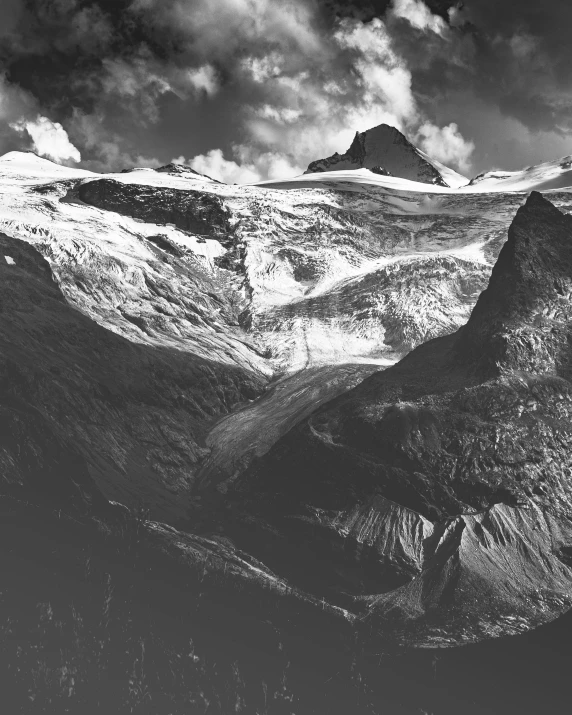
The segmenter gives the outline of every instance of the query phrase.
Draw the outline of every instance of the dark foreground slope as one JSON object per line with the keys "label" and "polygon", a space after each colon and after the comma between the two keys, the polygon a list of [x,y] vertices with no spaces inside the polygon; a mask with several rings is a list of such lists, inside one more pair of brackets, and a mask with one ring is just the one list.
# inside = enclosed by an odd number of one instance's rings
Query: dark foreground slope
{"label": "dark foreground slope", "polygon": [[238,478],[223,502],[224,521],[234,514],[234,532],[239,542],[261,555],[268,565],[315,592],[361,613],[362,626],[374,639],[389,633],[403,644],[446,645],[523,632],[564,612],[572,604],[572,425],[572,390],[569,368],[572,321],[572,218],[563,215],[539,194],[533,193],[516,215],[486,291],[481,295],[467,325],[455,334],[425,343],[391,369],[373,375],[354,389],[321,408],[282,439],[260,463]]}
{"label": "dark foreground slope", "polygon": [[12,491],[35,484],[39,489],[52,477],[79,490],[91,482],[108,498],[150,510],[155,516],[174,521],[184,514],[195,469],[204,452],[204,437],[213,421],[236,405],[257,395],[263,384],[260,377],[240,368],[218,364],[176,350],[135,344],[101,327],[67,303],[52,276],[48,263],[27,243],[0,234],[0,413],[3,422],[0,437],[1,486]]}
{"label": "dark foreground slope", "polygon": [[[313,713],[369,713],[372,695],[365,696],[356,660],[358,656],[351,615],[298,591],[221,536],[196,536],[148,519],[145,512],[153,508],[173,519],[184,506],[189,484],[177,494],[166,490],[157,466],[161,454],[169,455],[171,469],[190,469],[192,462],[183,447],[196,448],[205,424],[239,400],[254,394],[259,385],[248,373],[212,365],[183,354],[135,345],[100,327],[66,303],[46,263],[30,245],[2,236],[0,240],[0,539],[0,687],[4,711],[12,713],[151,713],[158,715],[201,713]],[[402,694],[390,669],[379,677],[388,686],[375,697],[399,714],[411,715],[417,711],[416,699]],[[131,511],[105,498],[111,495],[144,508]]]}

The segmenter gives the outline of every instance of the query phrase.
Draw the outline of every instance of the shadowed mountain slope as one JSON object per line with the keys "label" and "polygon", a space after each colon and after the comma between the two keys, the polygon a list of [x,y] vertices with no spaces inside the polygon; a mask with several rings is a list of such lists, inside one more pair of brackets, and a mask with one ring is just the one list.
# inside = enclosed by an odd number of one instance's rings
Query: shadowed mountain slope
{"label": "shadowed mountain slope", "polygon": [[141,506],[166,519],[175,519],[184,514],[196,465],[205,452],[204,439],[210,424],[237,404],[256,397],[264,384],[259,376],[237,367],[219,364],[172,349],[135,344],[95,323],[67,303],[53,278],[49,265],[30,244],[0,234],[0,404],[4,427],[1,440],[2,484],[27,486],[54,478],[74,484],[77,491],[82,483],[94,482],[105,496],[133,506]]}
{"label": "shadowed mountain slope", "polygon": [[376,633],[389,630],[404,643],[451,644],[522,631],[556,616],[570,606],[572,577],[568,553],[572,545],[572,426],[572,385],[567,378],[568,342],[572,277],[572,221],[534,192],[516,215],[486,291],[481,296],[467,325],[449,337],[437,338],[415,349],[395,366],[371,376],[354,389],[323,406],[282,438],[266,457],[236,480],[225,502],[243,513],[234,526],[238,538],[256,548],[244,524],[256,520],[266,531],[265,561],[272,567],[289,569],[292,580],[324,591],[333,602],[348,603],[348,593],[363,607],[363,622]]}

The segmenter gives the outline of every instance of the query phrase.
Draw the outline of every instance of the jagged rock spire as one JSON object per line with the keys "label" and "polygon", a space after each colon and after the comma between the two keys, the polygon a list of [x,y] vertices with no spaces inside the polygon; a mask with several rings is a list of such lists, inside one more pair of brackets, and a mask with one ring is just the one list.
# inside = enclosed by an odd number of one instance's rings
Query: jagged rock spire
{"label": "jagged rock spire", "polygon": [[458,349],[463,358],[476,361],[479,371],[492,374],[507,369],[568,375],[570,371],[570,342],[572,330],[572,217],[563,214],[538,192],[532,192],[524,205],[518,211],[508,232],[508,238],[493,269],[488,288],[482,293],[467,324],[459,333]]}

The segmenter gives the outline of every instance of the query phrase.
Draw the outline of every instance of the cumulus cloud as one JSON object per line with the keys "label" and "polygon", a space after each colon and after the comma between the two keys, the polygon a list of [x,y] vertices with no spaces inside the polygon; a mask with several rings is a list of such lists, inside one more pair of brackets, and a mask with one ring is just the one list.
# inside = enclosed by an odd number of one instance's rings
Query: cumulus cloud
{"label": "cumulus cloud", "polygon": [[39,155],[60,163],[65,162],[80,163],[81,155],[77,148],[70,142],[68,134],[60,123],[53,122],[42,115],[33,120],[27,120],[23,119],[11,124],[12,128],[20,133],[27,133],[32,140],[33,148]]}
{"label": "cumulus cloud", "polygon": [[[275,51],[265,57],[247,58],[242,62],[243,81],[250,80],[256,85],[264,80],[265,91],[260,104],[253,103],[244,114],[244,127],[247,132],[249,152],[248,173],[258,172],[260,179],[269,178],[276,166],[292,175],[311,161],[348,148],[355,131],[362,131],[382,123],[388,123],[415,137],[420,126],[424,127],[423,141],[438,151],[439,157],[465,170],[469,165],[471,143],[464,140],[458,127],[451,125],[441,128],[430,122],[419,106],[412,87],[412,75],[406,60],[396,49],[389,22],[376,18],[368,22],[346,17],[338,25],[331,37],[332,53],[338,60],[334,78],[317,63],[311,70],[298,71],[288,67],[288,57],[280,58]],[[274,162],[256,160],[253,156],[257,150],[261,156],[274,156]],[[232,161],[239,164],[246,158],[235,151]]]}
{"label": "cumulus cloud", "polygon": [[352,51],[353,68],[357,73],[359,78],[357,98],[359,104],[349,111],[360,111],[367,110],[368,114],[383,113],[389,121],[399,127],[405,126],[414,120],[417,112],[415,100],[411,88],[411,75],[404,60],[395,52],[390,34],[385,23],[377,18],[368,23],[356,21],[344,21],[334,36],[340,47]]}
{"label": "cumulus cloud", "polygon": [[188,70],[187,76],[190,84],[197,91],[203,91],[209,96],[213,96],[219,89],[217,74],[214,68],[210,65],[206,64],[198,68]]}
{"label": "cumulus cloud", "polygon": [[457,124],[453,123],[440,128],[426,121],[418,129],[418,140],[422,149],[430,156],[447,165],[456,166],[462,172],[470,171],[471,165],[470,160],[475,148],[474,142],[465,140],[459,131]]}
{"label": "cumulus cloud", "polygon": [[390,12],[394,17],[405,19],[414,27],[420,30],[433,32],[440,35],[444,34],[447,29],[447,23],[439,16],[432,13],[423,0],[394,0]]}
{"label": "cumulus cloud", "polygon": [[69,131],[75,142],[80,144],[90,157],[82,163],[88,169],[96,172],[141,167],[156,168],[166,163],[154,157],[148,155],[141,151],[131,151],[125,148],[125,142],[123,137],[120,133],[109,132],[105,125],[103,115],[96,113],[88,115],[76,109],[68,125]]}
{"label": "cumulus cloud", "polygon": [[234,161],[225,159],[221,149],[213,149],[205,154],[201,154],[196,156],[187,162],[182,156],[173,161],[180,163],[187,163],[191,165],[194,170],[218,180],[228,183],[252,183],[259,180],[259,174],[254,167],[240,165]]}
{"label": "cumulus cloud", "polygon": [[233,154],[238,161],[231,159],[226,159],[221,149],[214,149],[204,154],[196,156],[188,161],[183,156],[172,160],[177,163],[188,163],[198,172],[227,183],[237,183],[244,184],[257,182],[264,178],[274,179],[286,177],[302,173],[301,167],[293,165],[290,158],[284,154],[269,152],[257,152],[244,145],[235,145],[232,150]]}
{"label": "cumulus cloud", "polygon": [[[499,121],[516,119],[526,131],[568,133],[572,128],[569,46],[566,29],[572,21],[572,6],[549,0],[539,24],[536,0],[464,0],[356,0],[346,3],[329,0],[126,0],[119,2],[66,0],[29,2],[8,0],[9,10],[0,34],[0,72],[6,71],[11,89],[21,88],[30,101],[20,112],[13,96],[0,137],[2,145],[29,140],[28,133],[12,130],[9,124],[46,115],[63,126],[71,141],[90,165],[116,170],[145,157],[165,164],[171,156],[204,157],[227,176],[236,177],[241,166],[245,177],[267,178],[276,168],[295,173],[313,160],[348,148],[354,133],[383,122],[391,123],[458,168],[467,167],[471,158],[480,171],[487,155],[497,154],[492,137],[474,118],[480,103],[498,111]],[[91,141],[80,115],[98,125],[98,141]],[[471,140],[478,148],[470,154]]]}

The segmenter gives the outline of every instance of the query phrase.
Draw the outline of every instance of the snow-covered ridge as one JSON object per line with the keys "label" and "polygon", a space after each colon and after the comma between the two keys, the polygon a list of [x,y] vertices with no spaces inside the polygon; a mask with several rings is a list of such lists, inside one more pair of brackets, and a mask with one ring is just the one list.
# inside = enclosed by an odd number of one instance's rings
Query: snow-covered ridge
{"label": "snow-covered ridge", "polygon": [[548,191],[572,188],[572,164],[569,156],[553,161],[547,162],[518,171],[509,172],[497,170],[478,175],[468,184],[454,188],[418,182],[392,176],[384,176],[364,168],[308,173],[295,177],[285,179],[260,182],[256,185],[283,189],[321,186],[332,189],[351,190],[362,185],[367,185],[393,191],[432,194],[466,194],[489,193],[528,192],[533,190]]}

